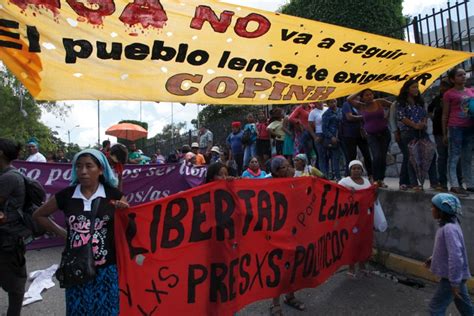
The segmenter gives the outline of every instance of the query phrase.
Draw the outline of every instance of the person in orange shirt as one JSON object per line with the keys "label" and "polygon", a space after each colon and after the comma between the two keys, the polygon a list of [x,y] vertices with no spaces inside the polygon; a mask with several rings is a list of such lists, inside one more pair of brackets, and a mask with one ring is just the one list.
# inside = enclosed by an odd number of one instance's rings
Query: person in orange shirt
{"label": "person in orange shirt", "polygon": [[191,145],[192,152],[195,154],[196,154],[196,165],[200,166],[201,165],[205,165],[206,163],[205,157],[200,153],[199,152],[199,145],[197,142],[193,142]]}

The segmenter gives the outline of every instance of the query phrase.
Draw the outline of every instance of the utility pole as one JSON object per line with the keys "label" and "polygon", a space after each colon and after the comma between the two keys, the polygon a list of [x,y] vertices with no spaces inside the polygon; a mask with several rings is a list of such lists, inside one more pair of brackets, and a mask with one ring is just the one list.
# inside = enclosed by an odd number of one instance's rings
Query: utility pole
{"label": "utility pole", "polygon": [[98,100],[97,103],[98,107],[97,110],[98,126],[98,146],[100,147],[100,119],[100,100]]}

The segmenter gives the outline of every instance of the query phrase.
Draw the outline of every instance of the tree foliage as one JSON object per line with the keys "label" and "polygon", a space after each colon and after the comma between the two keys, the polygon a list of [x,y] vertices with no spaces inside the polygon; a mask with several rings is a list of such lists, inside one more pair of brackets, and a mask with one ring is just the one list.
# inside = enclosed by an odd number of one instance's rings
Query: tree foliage
{"label": "tree foliage", "polygon": [[403,39],[403,31],[402,27],[406,24],[406,20],[402,13],[402,0],[377,0],[369,1],[333,0],[290,0],[290,2],[284,5],[280,9],[282,13],[309,19],[338,25],[371,33],[378,34]]}
{"label": "tree foliage", "polygon": [[[57,132],[53,131],[47,126],[40,122],[42,109],[55,115],[61,117],[65,117],[69,110],[69,106],[59,106],[53,102],[37,102],[33,98],[15,77],[4,68],[0,68],[0,74],[2,78],[0,82],[0,137],[12,139],[24,145],[28,139],[34,136],[40,142],[40,151],[45,154],[51,152],[55,152],[59,149],[69,150],[67,145],[59,138]],[[77,149],[78,145],[70,144],[71,149]]]}

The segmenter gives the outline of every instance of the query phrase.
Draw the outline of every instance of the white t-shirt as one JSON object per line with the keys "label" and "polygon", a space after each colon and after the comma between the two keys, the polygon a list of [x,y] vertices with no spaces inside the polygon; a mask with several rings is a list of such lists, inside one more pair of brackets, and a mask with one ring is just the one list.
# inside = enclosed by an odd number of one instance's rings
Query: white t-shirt
{"label": "white t-shirt", "polygon": [[323,113],[327,110],[327,107],[323,107],[323,109],[321,110],[317,108],[313,109],[310,113],[308,119],[309,122],[314,122],[315,126],[315,133],[320,134],[322,133],[322,117]]}
{"label": "white t-shirt", "polygon": [[45,156],[43,155],[39,152],[36,152],[38,153],[29,156],[26,161],[33,162],[47,162]]}
{"label": "white t-shirt", "polygon": [[363,184],[359,184],[355,182],[350,178],[352,177],[346,177],[342,179],[337,183],[345,187],[353,189],[357,191],[358,190],[362,190],[370,187],[371,185],[369,181],[365,178],[363,177],[362,179],[364,180]]}

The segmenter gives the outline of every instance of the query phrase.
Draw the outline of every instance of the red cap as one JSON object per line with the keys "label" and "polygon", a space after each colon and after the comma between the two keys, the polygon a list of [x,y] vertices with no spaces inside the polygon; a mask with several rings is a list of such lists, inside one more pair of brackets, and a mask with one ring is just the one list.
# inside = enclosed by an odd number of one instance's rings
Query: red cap
{"label": "red cap", "polygon": [[231,123],[231,125],[234,129],[235,126],[236,128],[241,126],[241,122],[237,121],[235,121]]}

